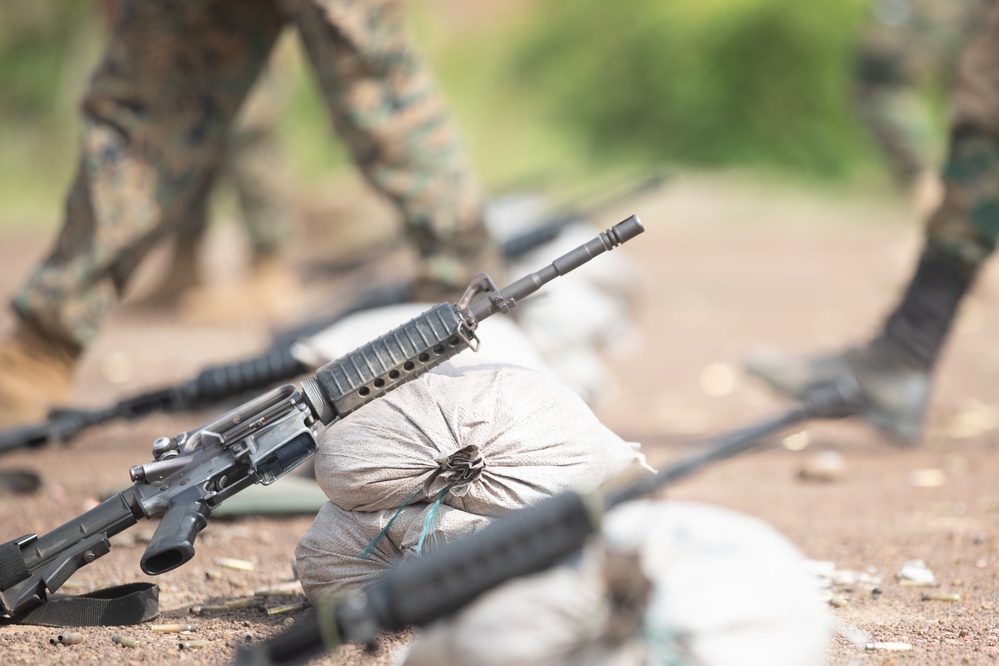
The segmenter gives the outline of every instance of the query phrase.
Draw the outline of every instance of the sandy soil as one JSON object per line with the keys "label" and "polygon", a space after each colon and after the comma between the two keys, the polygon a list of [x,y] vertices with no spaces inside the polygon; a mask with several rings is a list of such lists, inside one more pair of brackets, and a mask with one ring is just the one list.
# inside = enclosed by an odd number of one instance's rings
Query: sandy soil
{"label": "sandy soil", "polygon": [[[638,213],[649,231],[626,248],[642,271],[638,323],[642,340],[607,355],[615,382],[597,411],[606,424],[628,439],[641,442],[652,463],[662,465],[692,452],[704,439],[776,414],[788,406],[743,375],[740,361],[751,348],[764,344],[807,353],[861,339],[873,330],[910,274],[921,231],[902,200],[837,192],[816,193],[740,177],[689,175],[608,213],[601,227]],[[968,300],[940,364],[926,440],[921,447],[901,450],[857,422],[815,423],[807,426],[808,446],[799,452],[777,445],[720,464],[669,489],[668,496],[724,505],[766,520],[783,532],[811,559],[868,576],[833,589],[832,610],[844,629],[830,648],[830,664],[988,664],[999,661],[997,568],[999,564],[999,457],[999,352],[992,343],[999,326],[999,274],[989,269]],[[236,645],[277,633],[296,612],[268,615],[259,607],[191,615],[191,607],[218,604],[288,580],[294,545],[311,523],[310,516],[213,521],[202,535],[195,558],[182,568],[154,579],[143,575],[137,563],[153,526],[142,523],[114,540],[111,553],[72,576],[69,592],[149,579],[161,585],[162,622],[196,622],[197,630],[188,636],[153,633],[148,626],[81,630],[87,641],[75,646],[50,645],[58,629],[21,626],[0,626],[0,650],[4,663],[223,663],[231,659]],[[83,364],[75,402],[98,407],[128,394],[188,378],[205,365],[256,355],[287,322],[229,314],[217,322],[192,322],[173,314],[126,306],[119,310]],[[81,512],[102,492],[128,483],[128,467],[148,460],[151,440],[188,429],[220,412],[222,408],[198,414],[163,415],[93,429],[70,445],[4,455],[3,467],[35,469],[45,482],[34,495],[0,497],[0,539],[46,532]],[[296,260],[310,281],[303,290],[298,317],[333,308],[376,269],[346,279],[307,269],[324,247],[305,238]],[[10,294],[49,241],[45,236],[23,232],[0,239],[0,293]],[[350,646],[315,662],[331,664],[384,664],[406,636],[388,638],[385,649],[372,656]],[[821,450],[840,454],[843,471],[832,481],[807,481],[799,472]],[[908,560],[923,560],[939,582],[935,589],[899,586],[894,574]],[[238,274],[238,261],[223,251],[235,241],[224,227],[214,235],[212,267],[221,275]],[[868,642],[905,642],[910,651],[864,650]],[[121,648],[110,640],[115,633],[131,636],[145,644],[139,649]],[[233,569],[218,562],[225,556],[255,563],[252,571]],[[207,640],[200,650],[178,650],[183,639]],[[952,600],[923,600],[928,593],[943,595]],[[387,270],[400,270],[406,262],[392,261]],[[270,606],[302,598],[271,599]]]}

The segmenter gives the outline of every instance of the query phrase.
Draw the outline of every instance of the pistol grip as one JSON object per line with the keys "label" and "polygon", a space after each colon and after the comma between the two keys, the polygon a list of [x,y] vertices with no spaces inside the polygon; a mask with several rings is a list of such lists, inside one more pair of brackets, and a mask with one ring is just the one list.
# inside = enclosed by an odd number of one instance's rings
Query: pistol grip
{"label": "pistol grip", "polygon": [[210,509],[197,492],[193,490],[177,495],[170,503],[144,553],[139,564],[145,573],[151,575],[158,575],[179,567],[191,559],[195,555],[194,540],[207,524],[207,518],[210,513]]}

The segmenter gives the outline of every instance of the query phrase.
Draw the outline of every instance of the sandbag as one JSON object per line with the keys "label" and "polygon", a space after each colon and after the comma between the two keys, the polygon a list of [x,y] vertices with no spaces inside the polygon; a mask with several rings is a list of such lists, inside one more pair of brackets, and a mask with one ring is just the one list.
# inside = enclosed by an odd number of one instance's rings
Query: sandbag
{"label": "sandbag", "polygon": [[524,507],[569,488],[588,493],[624,473],[640,470],[650,471],[636,445],[627,443],[603,425],[580,397],[547,374],[515,366],[495,365],[460,367],[448,362],[369,404],[321,433],[315,464],[316,479],[331,501],[343,509],[358,511],[393,509],[408,503],[441,501],[452,507],[487,517]]}
{"label": "sandbag", "polygon": [[491,519],[461,511],[447,506],[422,503],[406,506],[401,509],[370,512],[345,511],[328,501],[317,515],[311,528],[300,540],[295,552],[296,568],[305,594],[313,604],[341,592],[362,586],[382,576],[391,567],[406,557],[430,552],[451,540],[464,537],[488,524]]}
{"label": "sandbag", "polygon": [[803,556],[787,539],[762,521],[724,509],[688,502],[643,501],[627,503],[609,513],[601,533],[582,553],[551,570],[513,581],[486,594],[454,616],[422,630],[402,660],[404,666],[473,666],[581,664],[701,666],[817,666],[825,663],[834,623],[820,600],[814,579],[805,572]]}

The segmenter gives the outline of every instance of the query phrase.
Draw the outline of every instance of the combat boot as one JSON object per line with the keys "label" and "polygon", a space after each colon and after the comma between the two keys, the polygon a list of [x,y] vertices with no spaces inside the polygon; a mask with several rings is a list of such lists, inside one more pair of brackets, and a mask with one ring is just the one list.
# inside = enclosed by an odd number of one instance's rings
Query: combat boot
{"label": "combat boot", "polygon": [[746,359],[746,369],[752,375],[762,380],[777,392],[797,400],[805,400],[811,392],[822,387],[836,386],[837,393],[850,403],[844,412],[860,416],[877,429],[901,444],[913,444],[919,441],[931,386],[931,372],[908,364],[887,339],[877,338],[866,346],[849,349],[841,353],[807,358],[790,358],[766,351],[757,352]]}
{"label": "combat boot", "polygon": [[766,352],[751,355],[746,362],[747,371],[762,380],[779,393],[798,400],[804,400],[811,391],[824,387],[835,386],[845,402],[843,412],[859,416],[900,444],[915,444],[921,439],[923,423],[931,389],[932,371],[959,304],[971,283],[971,276],[949,258],[928,249],[922,257],[916,272],[901,302],[888,319],[881,333],[867,344],[835,354],[801,359],[793,359]]}
{"label": "combat boot", "polygon": [[50,409],[55,406],[67,405],[72,393],[75,369],[79,352],[47,336],[30,324],[22,324],[12,339],[0,343],[0,428],[7,429],[40,421],[46,418]]}

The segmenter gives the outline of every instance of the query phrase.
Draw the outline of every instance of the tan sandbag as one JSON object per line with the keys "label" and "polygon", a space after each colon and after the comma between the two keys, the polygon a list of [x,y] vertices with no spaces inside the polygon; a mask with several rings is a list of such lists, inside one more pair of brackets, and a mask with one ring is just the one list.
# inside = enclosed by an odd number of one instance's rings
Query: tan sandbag
{"label": "tan sandbag", "polygon": [[649,470],[635,444],[627,443],[601,423],[582,399],[550,375],[520,367],[501,365],[458,367],[447,362],[329,427],[321,434],[315,466],[317,480],[332,502],[346,510],[369,511],[393,509],[409,502],[442,502],[452,507],[480,515],[493,516],[535,503],[569,488],[588,493],[621,474],[639,469]]}
{"label": "tan sandbag", "polygon": [[[314,603],[346,590],[362,586],[380,577],[397,562],[408,556],[431,552],[449,540],[463,537],[485,526],[491,519],[454,509],[445,505],[415,504],[403,508],[371,512],[354,512],[341,509],[328,501],[317,515],[312,526],[299,542],[295,554],[297,571],[307,597]],[[379,536],[387,526],[387,532]]]}

